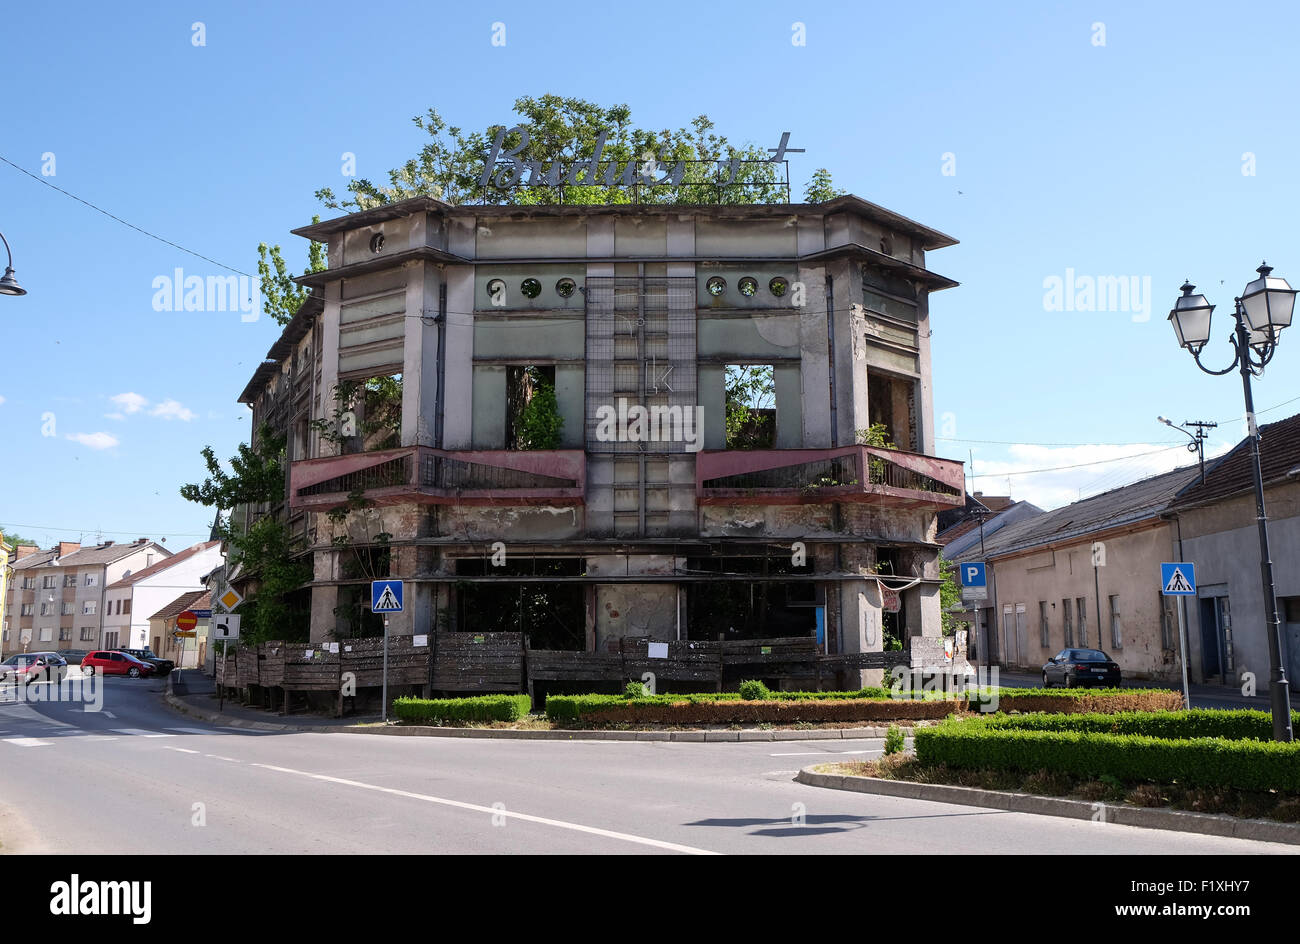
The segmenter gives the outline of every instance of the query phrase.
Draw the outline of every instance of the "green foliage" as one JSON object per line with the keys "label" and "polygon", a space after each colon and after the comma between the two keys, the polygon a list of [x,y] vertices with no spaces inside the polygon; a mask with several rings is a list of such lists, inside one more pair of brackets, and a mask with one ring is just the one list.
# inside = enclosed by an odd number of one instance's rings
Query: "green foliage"
{"label": "green foliage", "polygon": [[[888,425],[881,423],[875,423],[864,429],[856,430],[858,445],[863,445],[896,450],[897,446],[890,440]],[[869,462],[869,481],[873,484],[884,484],[886,476],[886,463],[884,459],[872,458]]]}
{"label": "green foliage", "polygon": [[1300,792],[1300,743],[1214,738],[1169,739],[1136,734],[1095,733],[1064,730],[1028,730],[961,721],[949,721],[934,727],[915,730],[916,757],[927,767],[942,764],[955,768],[1027,771],[1045,770],[1093,778],[1110,776],[1125,782],[1138,781],[1232,787],[1248,790]]}
{"label": "green foliage", "polygon": [[228,461],[232,472],[227,474],[210,446],[201,449],[209,477],[201,483],[181,485],[180,494],[184,499],[218,510],[230,510],[242,505],[273,504],[283,500],[286,438],[273,432],[268,425],[264,424],[257,431],[252,445],[241,443],[235,456]]}
{"label": "green foliage", "polygon": [[527,716],[531,709],[531,697],[523,694],[515,695],[498,694],[472,697],[444,699],[429,699],[405,697],[395,699],[392,705],[393,716],[407,724],[479,723],[499,721],[515,721]]}
{"label": "green foliage", "polygon": [[532,394],[520,413],[517,434],[517,447],[526,450],[551,450],[560,447],[563,419],[559,411],[555,390],[552,384],[542,381],[533,388]]}
{"label": "green foliage", "polygon": [[[690,129],[654,131],[633,126],[629,107],[623,104],[606,107],[582,99],[544,95],[518,98],[512,107],[517,118],[510,125],[525,128],[530,140],[515,160],[549,162],[558,159],[567,166],[575,160],[591,159],[598,133],[608,131],[601,162],[659,160],[661,168],[676,161],[745,159],[766,162],[770,156],[764,147],[736,147],[713,131],[714,125],[704,114],[692,120]],[[449,124],[431,107],[425,115],[413,118],[414,125],[428,136],[417,155],[388,172],[388,186],[365,179],[352,179],[343,198],[326,186],[315,193],[326,206],[351,212],[419,196],[430,196],[453,205],[482,199],[485,194],[479,183],[484,161],[498,132],[510,126],[495,124],[471,133]],[[682,185],[675,187],[639,188],[635,195],[642,203],[766,203],[786,200],[784,187],[776,185],[777,166],[767,163],[741,166],[733,184],[721,185],[728,172],[711,165],[686,165]],[[559,188],[541,186],[500,189],[489,182],[486,197],[488,203],[530,205],[546,203],[591,204],[629,203],[635,198],[632,186],[564,186],[562,202]],[[517,134],[505,138],[503,151],[513,149],[519,142]]]}
{"label": "green foliage", "polygon": [[814,173],[805,190],[805,201],[811,203],[825,202],[847,193],[848,192],[834,187],[830,171],[825,168],[818,168]]}
{"label": "green foliage", "polygon": [[637,699],[646,697],[648,692],[644,683],[637,681],[630,681],[625,685],[624,697],[628,699]]}
{"label": "green foliage", "polygon": [[767,700],[773,697],[772,693],[764,683],[760,680],[747,680],[741,682],[739,689],[740,697],[745,700],[759,701],[763,700]]}
{"label": "green foliage", "polygon": [[771,448],[774,444],[774,418],[770,412],[774,407],[774,369],[772,365],[756,364],[752,365],[727,365],[725,372],[725,406],[726,448],[731,449],[750,449]]}
{"label": "green foliage", "polygon": [[[258,273],[263,304],[263,311],[281,326],[287,325],[310,294],[307,288],[297,285],[293,280],[278,244],[270,247],[265,243],[259,243],[258,248]],[[308,264],[304,274],[322,271],[327,267],[325,245],[312,240],[308,247]],[[320,218],[317,214],[312,223],[319,222]]]}
{"label": "green foliage", "polygon": [[39,546],[36,540],[23,537],[15,532],[5,530],[0,527],[0,539],[6,544],[15,549],[20,545],[26,545]]}
{"label": "green foliage", "polygon": [[[1083,713],[1061,714],[1037,713],[999,716],[970,721],[989,729],[1049,731],[1068,731],[1086,733],[1133,734],[1167,739],[1220,738],[1231,740],[1269,741],[1272,737],[1271,714],[1264,711],[1244,710],[1191,709],[1180,711],[1139,711],[1113,713]],[[1293,712],[1293,723],[1300,723],[1300,712]]]}
{"label": "green foliage", "polygon": [[[939,559],[940,574],[942,581],[940,588],[941,631],[944,636],[950,636],[954,634],[959,625],[958,617],[950,610],[961,605],[961,589],[958,580],[956,563],[946,559],[941,555]],[[961,620],[960,625],[965,626],[965,622]]]}
{"label": "green foliage", "polygon": [[333,391],[333,419],[313,419],[309,425],[317,431],[322,439],[338,445],[346,445],[351,437],[343,434],[345,413],[358,413],[355,436],[359,451],[372,451],[395,448],[400,445],[403,379],[400,374],[367,378],[363,380],[345,380],[336,384]]}
{"label": "green foliage", "polygon": [[902,752],[905,748],[905,738],[901,730],[895,725],[890,725],[887,730],[884,742],[884,754],[889,755]]}

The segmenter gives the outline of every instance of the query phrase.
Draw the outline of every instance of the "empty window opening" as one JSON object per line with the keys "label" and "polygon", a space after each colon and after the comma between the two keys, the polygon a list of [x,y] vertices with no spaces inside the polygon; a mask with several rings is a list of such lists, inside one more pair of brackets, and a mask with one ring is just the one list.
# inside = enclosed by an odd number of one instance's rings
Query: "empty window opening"
{"label": "empty window opening", "polygon": [[724,385],[726,434],[726,448],[739,450],[774,449],[776,436],[776,408],[773,364],[730,364],[725,367]]}
{"label": "empty window opening", "polygon": [[555,388],[557,371],[553,365],[522,365],[507,367],[506,413],[505,436],[506,448],[513,450],[552,450],[560,447],[563,421],[559,411]]}
{"label": "empty window opening", "polygon": [[919,451],[915,414],[915,383],[912,379],[899,378],[867,369],[869,423],[874,427],[880,425],[889,444],[903,451]]}

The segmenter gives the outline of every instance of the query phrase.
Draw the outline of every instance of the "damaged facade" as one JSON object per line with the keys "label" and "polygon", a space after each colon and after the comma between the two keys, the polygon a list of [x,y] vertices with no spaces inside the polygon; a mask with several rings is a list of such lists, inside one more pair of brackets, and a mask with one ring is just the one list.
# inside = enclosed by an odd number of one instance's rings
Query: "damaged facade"
{"label": "damaged facade", "polygon": [[[250,511],[284,515],[315,573],[303,596],[313,642],[370,634],[381,624],[368,610],[370,579],[389,576],[405,580],[405,610],[389,619],[392,634],[521,632],[531,649],[606,652],[629,636],[661,641],[808,637],[823,655],[879,653],[895,638],[916,664],[942,661],[936,514],[964,503],[962,465],[935,457],[927,296],[956,284],[926,268],[925,252],[955,244],[951,238],[852,195],[818,204],[719,206],[454,206],[423,197],[304,227],[294,233],[328,245],[328,269],[298,279],[313,292],[243,392],[256,429],[264,422],[287,436],[289,468],[284,504]],[[744,422],[728,422],[730,378],[756,368],[765,397]],[[879,679],[880,671],[846,659],[838,683],[853,686]],[[899,589],[896,613],[886,611],[885,585]]]}

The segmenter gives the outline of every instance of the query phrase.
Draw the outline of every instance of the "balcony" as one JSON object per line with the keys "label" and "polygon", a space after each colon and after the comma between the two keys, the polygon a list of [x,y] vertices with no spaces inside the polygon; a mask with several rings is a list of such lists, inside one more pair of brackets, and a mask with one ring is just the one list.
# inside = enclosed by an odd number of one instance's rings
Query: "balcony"
{"label": "balcony", "polygon": [[853,445],[839,448],[700,452],[696,458],[697,501],[701,504],[791,504],[837,502],[867,502],[894,508],[937,508],[960,507],[964,502],[964,471],[962,462],[872,446]]}
{"label": "balcony", "polygon": [[293,509],[328,510],[341,504],[357,491],[378,505],[413,502],[431,504],[500,505],[582,505],[585,494],[585,454],[578,450],[536,451],[448,451],[418,446],[305,460],[290,464],[290,502]]}

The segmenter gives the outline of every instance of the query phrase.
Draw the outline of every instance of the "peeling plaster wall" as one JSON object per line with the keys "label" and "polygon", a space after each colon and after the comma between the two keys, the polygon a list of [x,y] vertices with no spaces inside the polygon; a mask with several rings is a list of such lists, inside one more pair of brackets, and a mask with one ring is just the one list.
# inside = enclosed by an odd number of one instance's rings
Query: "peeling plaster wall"
{"label": "peeling plaster wall", "polygon": [[596,586],[596,648],[603,651],[608,640],[626,636],[648,636],[657,641],[671,641],[677,639],[677,588],[670,584],[608,584]]}

